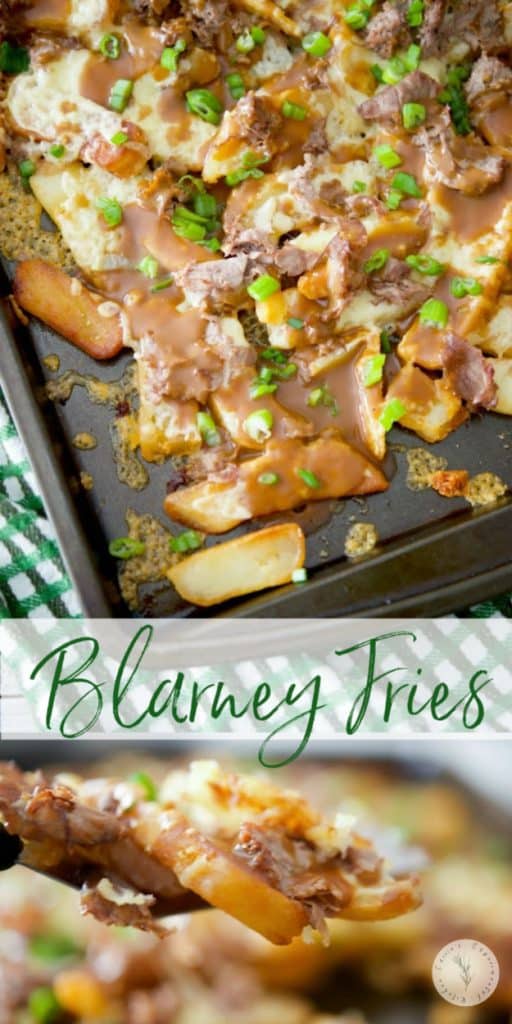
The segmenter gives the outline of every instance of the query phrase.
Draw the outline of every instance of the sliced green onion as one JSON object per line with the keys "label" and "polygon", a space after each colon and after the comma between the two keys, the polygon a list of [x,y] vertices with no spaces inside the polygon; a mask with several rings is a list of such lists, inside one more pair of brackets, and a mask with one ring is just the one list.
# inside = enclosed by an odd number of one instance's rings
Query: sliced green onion
{"label": "sliced green onion", "polygon": [[218,238],[214,237],[214,238],[207,239],[199,242],[200,245],[212,252],[219,252],[221,249],[221,244]]}
{"label": "sliced green onion", "polygon": [[391,183],[392,189],[400,192],[405,195],[416,198],[420,198],[422,196],[422,192],[414,176],[406,172],[400,171],[395,174]]}
{"label": "sliced green onion", "polygon": [[27,180],[36,173],[36,164],[31,159],[27,159],[19,162],[18,168],[20,175],[23,179]]}
{"label": "sliced green onion", "polygon": [[390,257],[390,249],[383,248],[375,251],[372,255],[363,265],[365,273],[369,274],[383,269]]}
{"label": "sliced green onion", "polygon": [[386,197],[385,204],[389,210],[397,210],[400,206],[403,198],[403,194],[399,191],[395,189],[391,189],[388,193]]}
{"label": "sliced green onion", "polygon": [[165,69],[171,72],[177,72],[178,68],[178,62],[181,55],[187,48],[187,42],[183,39],[178,39],[173,47],[167,47],[163,50],[160,61],[161,66]]}
{"label": "sliced green onion", "polygon": [[29,52],[26,48],[16,46],[4,40],[0,45],[0,72],[11,75],[15,75],[27,71],[30,66],[30,57]]}
{"label": "sliced green onion", "polygon": [[329,52],[332,47],[332,42],[326,34],[320,31],[309,33],[303,37],[302,42],[303,49],[311,56],[319,58],[323,57]]}
{"label": "sliced green onion", "polygon": [[299,105],[288,100],[285,100],[282,105],[281,110],[282,113],[285,118],[297,121],[303,121],[308,117],[308,113],[307,109]]}
{"label": "sliced green onion", "polygon": [[338,415],[338,406],[334,397],[327,387],[326,385],[313,389],[310,393],[307,400],[308,407],[315,408],[322,406],[330,408],[333,416]]}
{"label": "sliced green onion", "polygon": [[383,377],[383,371],[386,360],[386,354],[378,354],[368,359],[365,363],[363,380],[364,386],[368,388],[373,386],[381,381]]}
{"label": "sliced green onion", "polygon": [[166,289],[172,285],[174,280],[173,277],[169,277],[157,283],[151,287],[151,293],[157,293]]}
{"label": "sliced green onion", "polygon": [[409,102],[404,104],[402,111],[402,118],[404,127],[409,131],[413,130],[425,121],[426,117],[426,108],[422,103]]}
{"label": "sliced green onion", "polygon": [[263,274],[255,280],[252,284],[248,286],[247,291],[250,297],[257,301],[264,301],[280,290],[281,286],[279,280],[268,274]]}
{"label": "sliced green onion", "polygon": [[125,143],[129,141],[129,137],[127,133],[123,131],[118,131],[112,136],[110,141],[113,145],[120,146],[124,145]]}
{"label": "sliced green onion", "polygon": [[382,144],[374,148],[374,155],[378,162],[386,169],[391,169],[398,166],[402,163],[402,159],[398,153],[388,144]]}
{"label": "sliced green onion", "polygon": [[306,583],[308,580],[308,572],[306,568],[298,568],[293,571],[292,576],[292,582],[298,585]]}
{"label": "sliced green onion", "polygon": [[502,262],[498,257],[490,255],[483,255],[475,258],[475,262],[479,264],[490,265],[494,265]]}
{"label": "sliced green onion", "polygon": [[403,59],[407,69],[410,72],[418,69],[421,59],[421,47],[417,44],[412,43],[409,47]]}
{"label": "sliced green onion", "polygon": [[250,414],[244,422],[243,427],[248,436],[256,442],[261,443],[269,439],[272,435],[273,421],[273,416],[269,409],[260,409]]}
{"label": "sliced green onion", "polygon": [[176,536],[170,538],[169,545],[172,552],[179,553],[184,553],[197,550],[203,545],[203,538],[202,534],[194,530],[187,530]]}
{"label": "sliced green onion", "polygon": [[136,268],[147,278],[153,280],[158,276],[158,271],[159,267],[158,260],[147,254],[140,262]]}
{"label": "sliced green onion", "polygon": [[369,12],[365,11],[357,2],[348,8],[344,15],[344,20],[355,32],[365,28],[368,22],[370,16]]}
{"label": "sliced green onion", "polygon": [[391,399],[384,407],[379,417],[379,422],[387,433],[395,423],[400,421],[407,414],[407,407],[398,399]]}
{"label": "sliced green onion", "polygon": [[261,485],[266,486],[274,486],[278,484],[279,480],[279,476],[274,472],[265,472],[258,477],[258,481]]}
{"label": "sliced green onion", "polygon": [[129,776],[127,781],[140,787],[143,791],[145,800],[149,802],[156,802],[158,795],[158,790],[152,778],[147,773],[138,771],[133,773]]}
{"label": "sliced green onion", "polygon": [[261,45],[265,43],[266,39],[266,32],[261,26],[255,25],[250,30],[252,38],[257,45]]}
{"label": "sliced green onion", "polygon": [[186,93],[186,101],[188,110],[193,114],[199,117],[206,122],[215,125],[220,124],[223,111],[223,106],[219,99],[209,89],[200,88],[191,90]]}
{"label": "sliced green onion", "polygon": [[428,326],[443,328],[447,325],[449,317],[449,310],[446,304],[442,301],[434,298],[429,298],[420,309],[420,322]]}
{"label": "sliced green onion", "polygon": [[305,325],[305,321],[299,318],[294,317],[290,317],[287,321],[288,326],[289,326],[293,329],[298,330],[302,330]]}
{"label": "sliced green onion", "polygon": [[187,207],[177,207],[173,214],[172,221],[173,229],[178,236],[194,242],[201,242],[206,238],[207,232],[207,221],[186,208]]}
{"label": "sliced green onion", "polygon": [[225,180],[226,184],[230,187],[235,187],[242,182],[249,179],[259,179],[264,177],[264,173],[260,168],[254,167],[256,168],[245,169],[241,169],[237,171],[231,172],[226,175]]}
{"label": "sliced green onion", "polygon": [[450,283],[450,293],[456,298],[460,299],[469,295],[472,296],[477,296],[483,293],[483,287],[478,281],[473,278],[454,277]]}
{"label": "sliced green onion", "polygon": [[376,81],[381,85],[383,81],[383,70],[382,66],[378,64],[373,64],[370,69]]}
{"label": "sliced green onion", "polygon": [[77,955],[80,951],[74,940],[68,936],[61,934],[50,933],[48,934],[41,934],[32,936],[29,941],[29,950],[30,954],[38,959],[49,963]]}
{"label": "sliced green onion", "polygon": [[301,468],[297,470],[298,475],[305,484],[311,489],[318,489],[322,486],[321,482],[315,474],[311,470]]}
{"label": "sliced green onion", "polygon": [[49,149],[49,154],[57,159],[61,159],[65,155],[66,151],[66,147],[61,144],[53,144]]}
{"label": "sliced green onion", "polygon": [[239,73],[232,73],[226,76],[226,81],[231,95],[233,99],[237,100],[241,98],[246,94],[246,90],[243,78]]}
{"label": "sliced green onion", "polygon": [[362,193],[366,192],[367,188],[367,184],[363,181],[357,180],[353,182],[352,188],[352,192],[356,194]]}
{"label": "sliced green onion", "polygon": [[408,68],[404,60],[401,56],[396,56],[387,62],[382,71],[382,82],[388,85],[396,85],[404,78],[408,71]]}
{"label": "sliced green onion", "polygon": [[58,1001],[52,988],[45,986],[34,989],[30,994],[28,1000],[28,1007],[33,1020],[39,1024],[52,1024],[62,1015],[62,1009]]}
{"label": "sliced green onion", "polygon": [[250,31],[247,30],[237,38],[235,45],[238,51],[243,54],[247,54],[256,48],[256,43]]}
{"label": "sliced green onion", "polygon": [[146,546],[144,542],[130,537],[119,537],[110,542],[109,547],[109,554],[113,557],[123,560],[127,560],[145,554]]}
{"label": "sliced green onion", "polygon": [[274,375],[281,379],[285,380],[289,379],[294,376],[297,372],[298,366],[294,363],[290,362],[285,365],[281,366],[276,366],[273,370]]}
{"label": "sliced green onion", "polygon": [[121,205],[117,199],[108,197],[100,197],[96,203],[97,209],[101,212],[106,223],[111,229],[121,224],[123,217],[123,210]]}
{"label": "sliced green onion", "polygon": [[414,28],[419,27],[423,24],[424,12],[424,0],[411,0],[407,12],[407,20],[410,27]]}
{"label": "sliced green onion", "polygon": [[126,79],[119,79],[113,86],[110,94],[108,103],[110,108],[121,113],[125,110],[131,98],[133,91],[133,81]]}
{"label": "sliced green onion", "polygon": [[444,273],[445,267],[437,260],[425,253],[407,255],[405,262],[415,271],[425,276],[438,276]]}
{"label": "sliced green onion", "polygon": [[114,61],[119,58],[121,51],[121,41],[115,34],[104,34],[99,43],[99,49],[103,56]]}
{"label": "sliced green onion", "polygon": [[207,219],[207,220],[216,218],[218,211],[217,202],[214,196],[206,192],[203,193],[199,192],[193,196],[193,205],[194,211],[197,215]]}
{"label": "sliced green onion", "polygon": [[256,399],[263,397],[266,395],[275,393],[279,386],[275,383],[265,382],[258,378],[255,380],[250,387],[250,392],[251,398]]}
{"label": "sliced green onion", "polygon": [[386,328],[383,328],[380,333],[380,345],[382,353],[386,355],[391,353],[392,349],[392,331]]}
{"label": "sliced green onion", "polygon": [[211,415],[208,413],[202,411],[197,413],[196,420],[196,425],[203,440],[208,447],[213,447],[219,444],[221,440],[221,438],[216,425]]}
{"label": "sliced green onion", "polygon": [[264,349],[261,354],[263,359],[281,366],[286,363],[288,358],[287,354],[278,348],[270,347]]}

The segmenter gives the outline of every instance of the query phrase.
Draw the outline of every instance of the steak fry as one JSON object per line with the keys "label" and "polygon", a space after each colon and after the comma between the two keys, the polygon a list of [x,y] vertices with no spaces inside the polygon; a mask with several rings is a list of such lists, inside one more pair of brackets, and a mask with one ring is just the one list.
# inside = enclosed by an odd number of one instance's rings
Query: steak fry
{"label": "steak fry", "polygon": [[149,800],[138,783],[72,778],[66,786],[57,777],[50,783],[40,775],[25,775],[9,764],[0,768],[0,813],[9,832],[20,836],[25,844],[21,863],[83,886],[84,910],[110,923],[129,922],[143,928],[151,927],[151,915],[187,910],[203,902],[225,911],[276,944],[288,943],[308,926],[324,931],[326,918],[333,917],[364,921],[386,920],[414,910],[421,902],[415,877],[393,877],[371,842],[358,835],[344,819],[329,824],[295,792],[281,791],[263,780],[224,773],[215,762],[196,762],[186,771],[174,772],[165,780],[157,800]]}

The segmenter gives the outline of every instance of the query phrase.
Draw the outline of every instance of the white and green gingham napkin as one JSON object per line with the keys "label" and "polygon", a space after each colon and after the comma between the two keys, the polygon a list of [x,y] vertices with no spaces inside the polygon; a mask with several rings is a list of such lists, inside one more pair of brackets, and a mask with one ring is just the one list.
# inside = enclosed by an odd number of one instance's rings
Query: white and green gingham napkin
{"label": "white and green gingham napkin", "polygon": [[80,615],[80,606],[62,562],[52,526],[46,517],[33,472],[4,401],[0,393],[0,618],[18,618],[53,615],[58,618]]}
{"label": "white and green gingham napkin", "polygon": [[[80,615],[79,603],[63,564],[52,526],[46,517],[35,479],[25,450],[0,392],[0,618],[21,618],[37,616],[74,617]],[[486,618],[499,615],[512,619],[512,595],[507,596],[475,606],[467,614],[473,617]]]}

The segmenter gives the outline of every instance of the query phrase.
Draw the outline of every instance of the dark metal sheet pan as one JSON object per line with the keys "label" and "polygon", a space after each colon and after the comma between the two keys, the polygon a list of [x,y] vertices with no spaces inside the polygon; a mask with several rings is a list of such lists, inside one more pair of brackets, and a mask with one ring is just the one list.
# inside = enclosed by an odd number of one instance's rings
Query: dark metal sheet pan
{"label": "dark metal sheet pan", "polygon": [[[395,475],[388,493],[343,502],[309,509],[293,517],[308,531],[309,584],[304,587],[285,587],[251,599],[226,604],[209,613],[238,617],[427,616],[442,614],[512,589],[512,501],[505,499],[500,505],[473,514],[463,499],[443,499],[430,490],[415,493],[407,488],[405,447],[425,446],[415,437],[397,429],[390,437],[397,449],[391,459]],[[162,503],[170,466],[149,466],[149,485],[137,493],[118,481],[110,440],[111,409],[91,404],[82,387],[76,387],[65,405],[42,400],[44,380],[56,377],[45,368],[44,357],[57,352],[61,362],[59,374],[71,369],[109,381],[120,379],[129,359],[125,354],[111,364],[96,364],[36,321],[25,329],[15,322],[5,301],[0,313],[1,367],[2,386],[38,477],[41,492],[85,613],[91,617],[109,617],[129,614],[118,592],[115,564],[108,554],[108,540],[126,533],[125,513],[128,507],[164,519]],[[467,468],[472,475],[487,470],[498,474],[510,484],[512,477],[512,427],[509,419],[493,414],[474,419],[434,448],[448,460],[450,468]],[[170,587],[159,584],[144,590],[144,612],[155,617],[183,616],[204,617],[205,613],[184,604]],[[349,563],[343,555],[346,532],[354,520],[374,523],[382,540],[377,551],[364,560]],[[78,451],[70,444],[74,434],[90,430],[99,441],[94,451]],[[94,488],[87,492],[76,485],[82,471],[93,475]],[[0,293],[8,293],[8,275],[0,279]]]}

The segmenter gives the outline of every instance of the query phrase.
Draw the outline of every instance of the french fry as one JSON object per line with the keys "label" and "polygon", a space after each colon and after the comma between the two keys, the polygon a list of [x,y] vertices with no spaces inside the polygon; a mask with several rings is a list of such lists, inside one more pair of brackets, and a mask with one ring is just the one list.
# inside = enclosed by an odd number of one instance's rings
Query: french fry
{"label": "french fry", "polygon": [[[286,512],[307,502],[353,495],[361,495],[387,490],[388,483],[382,472],[361,453],[346,443],[340,435],[322,436],[308,443],[298,439],[282,439],[269,442],[264,453],[256,458],[245,460],[241,465],[236,479],[227,481],[205,481],[183,488],[167,496],[164,505],[165,511],[171,518],[207,533],[224,533],[250,518],[281,512]],[[273,486],[261,484],[261,476],[270,473],[279,477]]]}
{"label": "french fry", "polygon": [[407,412],[400,420],[400,424],[413,432],[426,441],[432,443],[442,440],[465,420],[468,414],[463,407],[460,399],[447,385],[443,379],[432,379],[419,368],[410,364],[403,367],[394,378],[388,391],[387,400],[398,399],[405,405]]}
{"label": "french fry", "polygon": [[265,529],[201,551],[183,560],[171,569],[168,574],[169,579],[183,598],[196,605],[207,607],[242,595],[277,586],[291,581],[293,572],[303,566],[305,555],[305,544],[303,532],[296,524],[282,524]]}
{"label": "french fry", "polygon": [[58,268],[38,259],[22,260],[17,267],[14,282],[14,298],[22,309],[37,317],[71,343],[99,361],[109,359],[117,355],[123,347],[123,337],[120,310],[114,303],[108,303],[87,288],[79,281]]}
{"label": "french fry", "polygon": [[293,37],[298,37],[300,33],[299,26],[283,12],[273,0],[235,0],[235,5],[249,12],[255,14],[269,22],[276,28]]}
{"label": "french fry", "polygon": [[494,411],[508,416],[512,416],[512,357],[505,359],[491,359],[485,360],[492,366],[497,389],[497,403]]}

